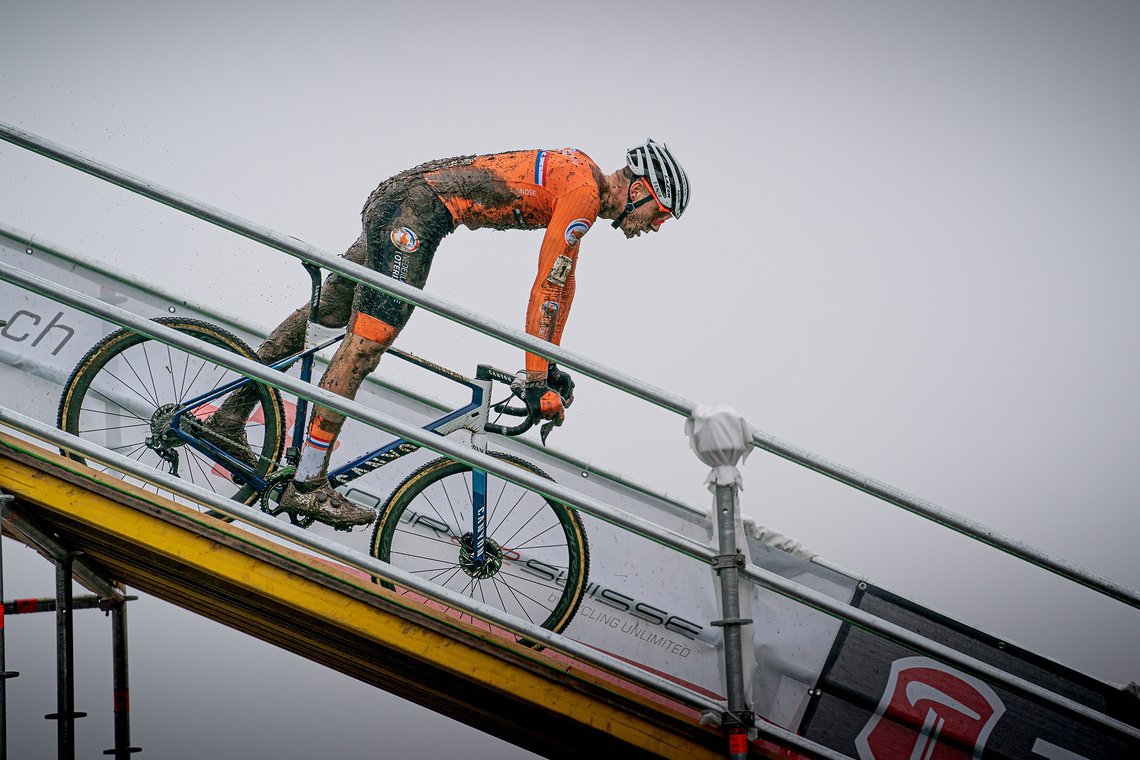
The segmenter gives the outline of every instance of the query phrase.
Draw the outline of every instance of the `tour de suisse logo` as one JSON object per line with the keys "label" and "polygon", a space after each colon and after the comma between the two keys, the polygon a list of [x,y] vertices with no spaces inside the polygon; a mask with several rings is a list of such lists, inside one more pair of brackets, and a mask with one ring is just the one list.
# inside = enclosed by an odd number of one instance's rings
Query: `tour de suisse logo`
{"label": "tour de suisse logo", "polygon": [[979,760],[990,733],[1005,711],[1005,707],[995,692],[982,681],[951,669],[927,657],[909,657],[893,661],[888,682],[875,713],[855,741],[860,760]]}

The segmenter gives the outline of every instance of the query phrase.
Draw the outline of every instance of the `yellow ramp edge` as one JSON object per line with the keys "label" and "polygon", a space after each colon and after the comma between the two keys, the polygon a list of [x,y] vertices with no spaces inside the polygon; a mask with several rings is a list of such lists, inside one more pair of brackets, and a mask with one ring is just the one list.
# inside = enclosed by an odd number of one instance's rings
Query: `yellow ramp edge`
{"label": "yellow ramp edge", "polygon": [[[289,548],[100,473],[22,440],[0,434],[0,489],[16,497],[14,509],[56,532],[67,546],[82,551],[107,577],[259,638],[548,757],[581,756],[596,752],[679,758],[724,757],[728,742],[719,731],[698,724],[696,711],[592,666],[578,667],[509,641],[495,638],[402,599],[341,566]],[[753,742],[751,751],[765,755],[777,749]]]}

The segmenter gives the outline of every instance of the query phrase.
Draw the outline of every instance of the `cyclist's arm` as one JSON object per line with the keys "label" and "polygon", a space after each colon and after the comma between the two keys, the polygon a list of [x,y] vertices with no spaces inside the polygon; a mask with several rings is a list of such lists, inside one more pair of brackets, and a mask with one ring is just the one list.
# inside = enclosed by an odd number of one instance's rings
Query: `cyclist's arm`
{"label": "cyclist's arm", "polygon": [[[596,189],[582,188],[560,198],[551,217],[540,249],[538,272],[532,288],[526,319],[527,333],[559,345],[575,291],[574,273],[580,244],[579,240],[594,223],[599,208]],[[545,379],[548,365],[547,359],[528,352],[526,356],[527,377],[531,380]]]}

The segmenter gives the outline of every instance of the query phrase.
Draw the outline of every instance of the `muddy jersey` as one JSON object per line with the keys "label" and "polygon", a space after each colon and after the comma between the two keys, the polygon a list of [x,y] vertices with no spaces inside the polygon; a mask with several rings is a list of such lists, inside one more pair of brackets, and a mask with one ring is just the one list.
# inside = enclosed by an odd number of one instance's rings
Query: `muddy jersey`
{"label": "muddy jersey", "polygon": [[[602,172],[586,154],[573,149],[520,151],[473,157],[430,169],[422,175],[450,212],[455,224],[474,229],[546,229],[539,253],[538,272],[531,291],[526,320],[526,332],[559,345],[575,291],[574,273],[581,239],[598,218]],[[546,374],[547,360],[529,353],[526,358],[527,373]]]}

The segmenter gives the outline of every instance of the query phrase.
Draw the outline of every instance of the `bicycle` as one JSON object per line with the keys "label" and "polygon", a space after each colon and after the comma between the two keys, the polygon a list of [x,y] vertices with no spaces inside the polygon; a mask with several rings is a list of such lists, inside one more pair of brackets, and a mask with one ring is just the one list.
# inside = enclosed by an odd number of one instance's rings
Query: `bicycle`
{"label": "bicycle", "polygon": [[[314,520],[284,512],[276,500],[294,473],[307,424],[309,403],[298,396],[289,449],[284,449],[288,420],[280,391],[177,348],[124,329],[107,335],[80,360],[65,384],[58,409],[58,425],[63,430],[196,483],[307,528]],[[559,633],[570,623],[586,591],[589,562],[588,540],[577,511],[484,471],[441,456],[419,467],[399,484],[380,508],[369,545],[373,557]],[[528,412],[505,401],[491,403],[493,383],[513,384],[514,375],[481,363],[472,379],[409,353],[389,347],[387,353],[470,388],[471,402],[423,425],[423,429],[443,436],[462,429],[472,432],[473,445],[483,432],[517,437],[534,424]],[[253,464],[242,461],[203,434],[203,423],[229,394],[253,386],[258,400],[246,423]],[[329,472],[329,481],[338,488],[422,448],[400,437]],[[163,317],[154,321],[256,361],[256,353],[236,335],[209,323],[189,318]],[[316,354],[342,340],[342,332],[268,366],[283,372],[300,361],[301,379],[310,383]],[[487,451],[491,456],[550,480],[540,468],[510,453]],[[525,417],[517,426],[506,426],[490,421],[491,412]],[[320,278],[312,272],[316,304]],[[85,463],[83,456],[65,451],[73,459]]]}

